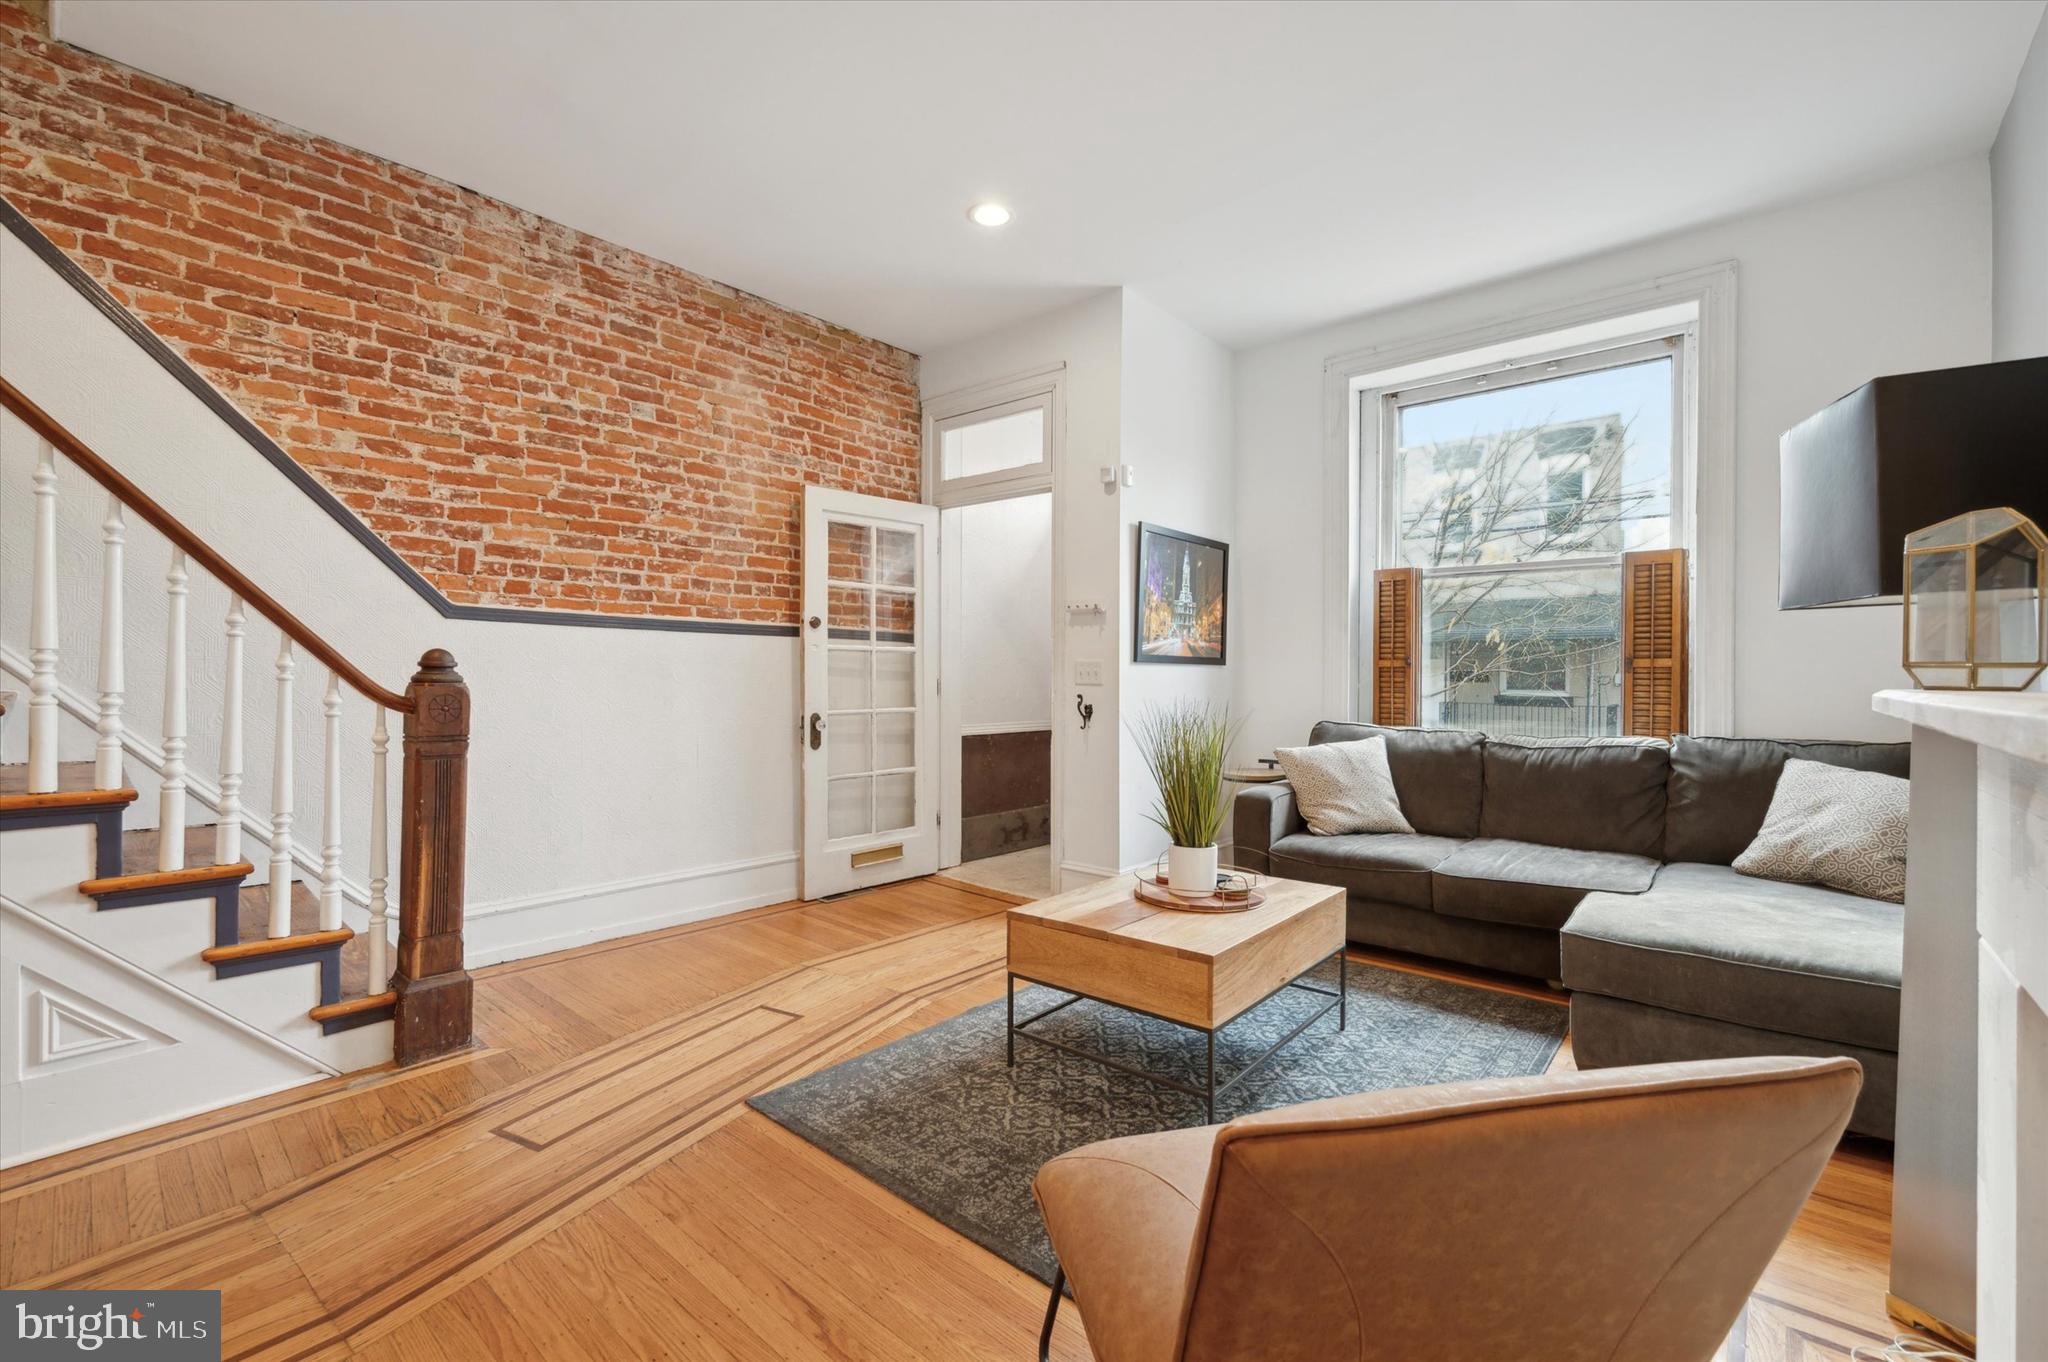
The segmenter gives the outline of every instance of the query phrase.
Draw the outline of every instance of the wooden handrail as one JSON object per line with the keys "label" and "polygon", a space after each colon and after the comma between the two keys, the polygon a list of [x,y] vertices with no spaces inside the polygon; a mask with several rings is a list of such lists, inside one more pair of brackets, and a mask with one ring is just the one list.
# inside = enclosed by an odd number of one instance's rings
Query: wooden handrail
{"label": "wooden handrail", "polygon": [[11,383],[0,376],[0,404],[77,465],[241,599],[365,697],[386,708],[410,714],[416,699],[380,686],[277,601],[250,580]]}

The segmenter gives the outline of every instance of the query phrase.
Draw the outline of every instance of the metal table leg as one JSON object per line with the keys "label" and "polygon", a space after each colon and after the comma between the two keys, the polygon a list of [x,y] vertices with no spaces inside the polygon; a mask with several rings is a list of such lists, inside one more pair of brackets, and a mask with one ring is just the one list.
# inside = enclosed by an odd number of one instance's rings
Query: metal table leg
{"label": "metal table leg", "polygon": [[1205,1031],[1206,1045],[1206,1122],[1213,1124],[1215,1120],[1215,1031],[1210,1029]]}
{"label": "metal table leg", "polygon": [[[1084,1000],[1108,1002],[1055,985],[1043,986],[1068,995],[1061,1001],[1018,1020],[1015,1007],[1015,984],[1021,979],[1029,984],[1042,982],[1013,972],[1006,974],[1006,1048],[1008,1065],[1015,1067],[1015,1040],[1020,1035],[1037,1043],[1203,1100],[1207,1120],[1214,1124],[1217,1098],[1269,1061],[1299,1035],[1334,1010],[1340,1012],[1340,1030],[1346,1022],[1345,1009],[1348,986],[1347,959],[1339,951],[1340,987],[1334,991],[1302,982],[1306,974],[1281,985],[1251,1007],[1257,1007],[1281,991],[1290,988],[1327,998],[1323,1006],[1291,1027],[1286,1033],[1219,1085],[1216,1080],[1216,1032],[1120,1003],[1109,1004],[1127,1011],[1203,1032],[1205,1039],[1204,1081],[1199,1085],[1170,1078],[1026,1029],[1056,1012]],[[1328,961],[1326,956],[1313,969]]]}
{"label": "metal table leg", "polygon": [[1339,961],[1339,1026],[1340,1032],[1345,1029],[1348,1019],[1348,952],[1344,947],[1340,947],[1337,953]]}

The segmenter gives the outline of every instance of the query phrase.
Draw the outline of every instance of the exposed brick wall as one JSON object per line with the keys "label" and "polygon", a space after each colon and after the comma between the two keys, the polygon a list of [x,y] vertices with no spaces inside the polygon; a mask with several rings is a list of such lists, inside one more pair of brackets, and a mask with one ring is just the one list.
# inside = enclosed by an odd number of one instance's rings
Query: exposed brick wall
{"label": "exposed brick wall", "polygon": [[0,192],[162,336],[453,600],[732,620],[793,622],[797,612],[800,497],[807,481],[913,500],[920,484],[916,357],[472,192],[250,114],[94,55],[47,41],[40,16],[0,0]]}

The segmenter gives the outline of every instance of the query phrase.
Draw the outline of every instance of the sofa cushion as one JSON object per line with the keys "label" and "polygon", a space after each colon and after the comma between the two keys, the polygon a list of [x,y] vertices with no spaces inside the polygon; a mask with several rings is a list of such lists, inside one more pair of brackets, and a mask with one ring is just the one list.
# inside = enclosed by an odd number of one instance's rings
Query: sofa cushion
{"label": "sofa cushion", "polygon": [[1659,864],[1652,858],[1622,853],[1587,851],[1510,840],[1483,838],[1464,843],[1431,872],[1432,906],[1438,914],[1550,929],[1560,928],[1587,893],[1600,890],[1634,895],[1650,888]]}
{"label": "sofa cushion", "polygon": [[1474,732],[1393,727],[1325,720],[1314,725],[1310,743],[1357,741],[1377,735],[1386,737],[1388,762],[1402,813],[1418,833],[1444,837],[1465,838],[1479,835],[1485,738]]}
{"label": "sofa cushion", "polygon": [[1896,1052],[1903,931],[1901,906],[1814,886],[1752,879],[1719,864],[1675,863],[1661,868],[1650,891],[1639,895],[1591,894],[1574,911],[1562,936],[1562,980],[1568,988],[1741,1025]]}
{"label": "sofa cushion", "polygon": [[1415,832],[1400,809],[1387,759],[1385,737],[1376,735],[1356,742],[1313,743],[1306,746],[1275,748],[1275,756],[1295,794],[1296,803],[1311,830],[1324,836],[1357,833]]}
{"label": "sofa cushion", "polygon": [[1785,763],[1769,812],[1757,837],[1730,867],[1741,874],[1786,882],[1819,884],[1865,897],[1903,904],[1906,881],[1909,804],[1909,780],[1794,758]]}
{"label": "sofa cushion", "polygon": [[1908,778],[1910,744],[1724,738],[1677,735],[1671,743],[1664,854],[1672,862],[1732,863],[1753,841],[1765,820],[1783,765],[1791,757]]}
{"label": "sofa cushion", "polygon": [[1299,832],[1276,841],[1269,851],[1272,874],[1338,886],[1357,896],[1423,909],[1431,908],[1430,871],[1460,845],[1453,839],[1422,834],[1354,834],[1327,836]]}
{"label": "sofa cushion", "polygon": [[1540,739],[1490,738],[1483,749],[1484,786],[1479,836],[1591,851],[1615,852],[1655,858],[1662,853],[1669,751],[1665,742],[1647,738]]}

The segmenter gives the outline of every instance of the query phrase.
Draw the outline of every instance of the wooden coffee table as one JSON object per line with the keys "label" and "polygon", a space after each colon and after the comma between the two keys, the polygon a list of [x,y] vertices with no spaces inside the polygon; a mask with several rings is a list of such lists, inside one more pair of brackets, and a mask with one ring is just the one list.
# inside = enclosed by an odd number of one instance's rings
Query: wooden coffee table
{"label": "wooden coffee table", "polygon": [[[1345,893],[1340,887],[1269,878],[1262,887],[1266,902],[1239,913],[1201,913],[1155,908],[1134,899],[1130,877],[1120,877],[1008,911],[1008,1061],[1014,1066],[1018,1036],[1204,1099],[1212,1122],[1216,1098],[1334,1009],[1340,1032],[1346,1024]],[[1026,1029],[1082,998],[1102,1002],[1203,1032],[1207,1042],[1206,1081],[1201,1087],[1149,1072]],[[1219,1086],[1215,1070],[1215,1033],[1250,1009],[1290,987],[1331,1000]],[[1014,1003],[1019,979],[1075,995],[1020,1020]],[[1339,965],[1340,987],[1334,992],[1302,981],[1302,976],[1335,955]]]}

